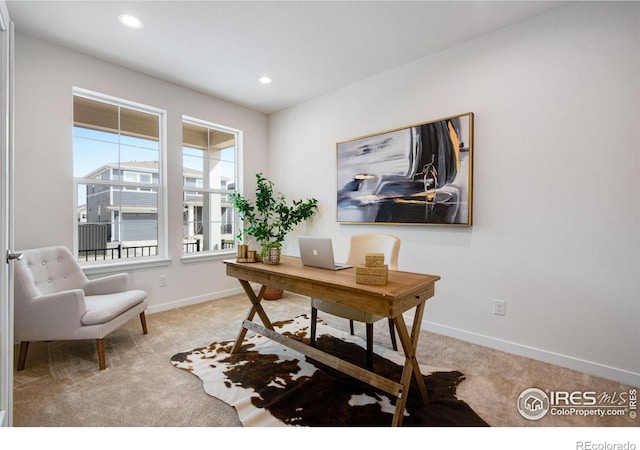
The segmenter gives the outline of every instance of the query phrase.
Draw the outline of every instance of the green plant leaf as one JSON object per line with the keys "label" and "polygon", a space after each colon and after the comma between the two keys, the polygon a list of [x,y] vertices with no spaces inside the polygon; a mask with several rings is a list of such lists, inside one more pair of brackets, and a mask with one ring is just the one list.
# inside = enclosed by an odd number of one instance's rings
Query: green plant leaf
{"label": "green plant leaf", "polygon": [[280,193],[274,194],[274,186],[272,182],[264,177],[262,173],[257,173],[256,178],[257,185],[254,203],[238,193],[231,194],[230,199],[240,218],[244,224],[244,228],[238,232],[238,238],[241,242],[244,234],[254,237],[263,246],[273,244],[280,246],[289,232],[298,224],[310,218],[318,210],[318,201],[314,198],[302,200],[293,200],[291,205],[288,205],[285,196]]}

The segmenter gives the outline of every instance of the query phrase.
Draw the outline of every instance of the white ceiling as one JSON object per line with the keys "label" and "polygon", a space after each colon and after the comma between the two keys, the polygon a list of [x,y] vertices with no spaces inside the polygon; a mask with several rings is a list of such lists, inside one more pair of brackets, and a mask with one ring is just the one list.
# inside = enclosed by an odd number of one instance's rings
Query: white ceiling
{"label": "white ceiling", "polygon": [[[517,1],[148,1],[28,1],[6,1],[16,32],[27,34],[63,46],[269,114],[332,91],[387,70],[561,6],[568,2]],[[140,30],[125,29],[116,19],[121,12],[133,13],[143,20],[144,28]],[[256,81],[265,73],[273,78],[273,83],[265,86]]]}

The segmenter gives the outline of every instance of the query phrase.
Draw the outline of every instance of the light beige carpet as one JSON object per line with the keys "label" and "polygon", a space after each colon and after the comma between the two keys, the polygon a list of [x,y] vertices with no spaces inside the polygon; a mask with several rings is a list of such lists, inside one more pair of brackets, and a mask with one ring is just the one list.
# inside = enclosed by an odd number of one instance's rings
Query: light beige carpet
{"label": "light beige carpet", "polygon": [[[20,427],[111,427],[172,427],[241,426],[235,410],[221,401],[204,393],[201,381],[191,374],[173,367],[170,361],[171,355],[219,340],[235,339],[241,322],[248,312],[249,303],[244,294],[146,316],[150,334],[142,335],[138,319],[133,320],[106,338],[107,369],[99,372],[95,344],[91,341],[32,343],[25,370],[14,374],[14,425]],[[458,396],[493,427],[638,427],[640,420],[621,417],[547,416],[537,421],[526,420],[519,413],[515,404],[523,390],[533,387],[552,390],[585,390],[610,393],[628,392],[633,387],[423,331],[419,342],[418,359],[423,364],[460,370],[467,378],[458,387]],[[308,298],[286,293],[282,300],[262,302],[272,320],[285,320],[310,311]],[[382,320],[375,325],[374,339],[379,344],[390,345],[387,324]],[[332,327],[348,331],[348,322],[322,314],[321,318]],[[364,338],[364,326],[356,324],[356,333]]]}

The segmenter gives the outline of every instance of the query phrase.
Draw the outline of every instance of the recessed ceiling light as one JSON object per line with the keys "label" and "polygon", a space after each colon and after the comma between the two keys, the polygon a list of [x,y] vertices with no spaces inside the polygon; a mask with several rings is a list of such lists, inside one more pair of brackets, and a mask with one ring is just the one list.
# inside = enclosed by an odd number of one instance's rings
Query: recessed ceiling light
{"label": "recessed ceiling light", "polygon": [[118,20],[124,25],[131,28],[136,29],[140,29],[144,26],[142,21],[138,18],[132,15],[128,14],[121,14],[118,16]]}
{"label": "recessed ceiling light", "polygon": [[272,81],[273,80],[269,77],[267,76],[263,76],[259,78],[259,82],[263,84],[270,84]]}

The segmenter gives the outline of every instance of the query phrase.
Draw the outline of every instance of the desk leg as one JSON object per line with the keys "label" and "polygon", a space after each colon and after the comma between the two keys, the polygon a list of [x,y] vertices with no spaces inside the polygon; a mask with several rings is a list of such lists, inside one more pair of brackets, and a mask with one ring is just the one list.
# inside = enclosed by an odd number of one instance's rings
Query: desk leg
{"label": "desk leg", "polygon": [[413,372],[420,391],[423,402],[426,406],[428,403],[428,396],[423,377],[420,370],[419,364],[415,356],[419,339],[419,335],[421,328],[425,304],[423,303],[416,307],[413,324],[412,326],[411,341],[413,344],[413,354],[412,363],[414,370]]}
{"label": "desk leg", "polygon": [[409,392],[412,374],[416,381],[417,386],[424,404],[428,405],[428,396],[425,384],[416,357],[415,357],[424,308],[424,303],[416,306],[411,335],[411,337],[408,332],[402,316],[394,317],[394,322],[399,335],[405,356],[405,364],[401,378],[401,383],[403,386],[403,392],[401,397],[397,401],[392,426],[400,426],[402,422],[403,414]]}
{"label": "desk leg", "polygon": [[[273,326],[260,303],[267,288],[264,284],[257,295],[256,295],[249,282],[245,280],[239,280],[240,283],[251,302],[252,306],[245,320],[251,321],[254,318],[256,311],[265,327],[271,330],[274,330]],[[241,325],[241,329],[236,340],[234,345],[231,350],[231,354],[235,353],[241,346],[246,335],[247,329]]]}

